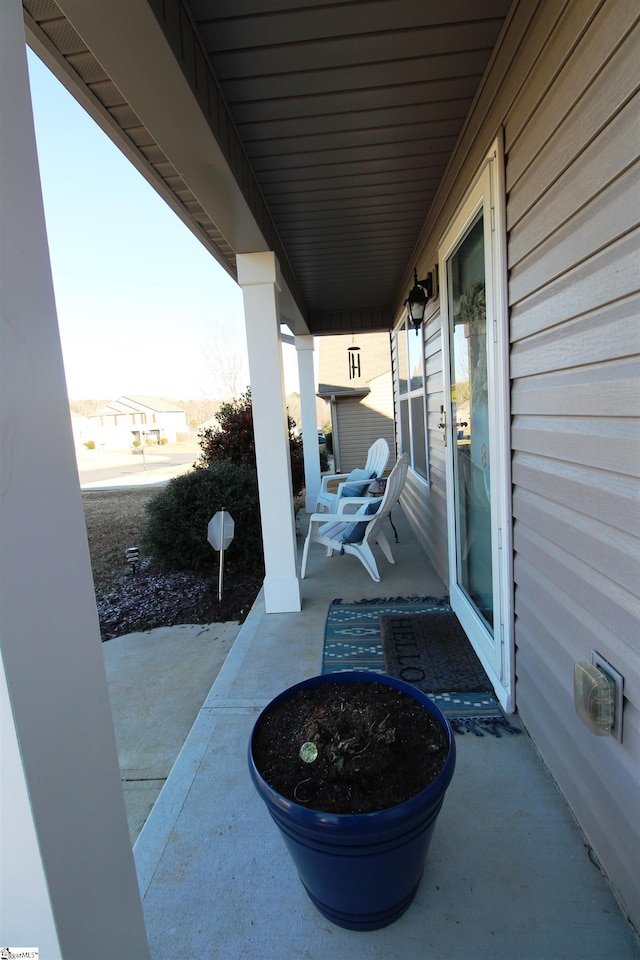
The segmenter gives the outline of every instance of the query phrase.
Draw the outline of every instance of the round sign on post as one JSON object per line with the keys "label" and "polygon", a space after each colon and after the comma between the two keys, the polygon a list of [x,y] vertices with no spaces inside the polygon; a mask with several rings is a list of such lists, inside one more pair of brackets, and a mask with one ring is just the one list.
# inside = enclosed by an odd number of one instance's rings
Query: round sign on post
{"label": "round sign on post", "polygon": [[224,509],[216,513],[210,521],[208,525],[208,541],[214,549],[219,551],[219,564],[218,597],[219,602],[222,602],[223,582],[224,550],[229,546],[233,539],[235,526],[233,518]]}

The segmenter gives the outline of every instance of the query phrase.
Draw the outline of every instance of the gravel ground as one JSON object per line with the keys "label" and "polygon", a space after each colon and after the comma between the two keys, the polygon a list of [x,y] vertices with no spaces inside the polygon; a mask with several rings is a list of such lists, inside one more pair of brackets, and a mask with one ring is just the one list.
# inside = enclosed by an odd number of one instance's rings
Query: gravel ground
{"label": "gravel ground", "polygon": [[242,622],[247,615],[262,584],[263,572],[259,569],[225,581],[222,602],[218,602],[217,577],[190,572],[165,573],[148,559],[142,559],[134,576],[125,559],[126,549],[137,544],[144,525],[146,504],[158,491],[147,488],[83,491],[83,501],[102,640],[106,640],[128,633],[165,626],[233,621]]}

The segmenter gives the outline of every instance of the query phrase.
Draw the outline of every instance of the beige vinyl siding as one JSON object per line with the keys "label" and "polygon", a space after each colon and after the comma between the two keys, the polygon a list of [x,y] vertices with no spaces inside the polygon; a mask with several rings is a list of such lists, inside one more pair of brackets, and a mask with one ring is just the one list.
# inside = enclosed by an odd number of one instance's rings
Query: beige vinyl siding
{"label": "beige vinyl siding", "polygon": [[[429,483],[410,470],[401,499],[402,507],[412,526],[418,539],[443,581],[448,581],[448,557],[447,536],[445,454],[441,431],[438,426],[441,421],[440,407],[443,402],[443,384],[440,318],[437,301],[428,306],[432,312],[421,332],[424,342],[427,433],[427,454],[429,461]],[[394,341],[393,363],[395,368],[397,360]]]}
{"label": "beige vinyl siding", "polygon": [[[512,397],[512,465],[514,521],[517,703],[520,713],[626,906],[637,921],[640,914],[637,879],[640,718],[639,636],[640,530],[638,503],[638,240],[637,87],[638,31],[628,32],[639,8],[623,1],[602,4],[567,4],[560,42],[542,52],[505,125]],[[624,742],[594,737],[578,720],[573,705],[573,665],[589,658],[595,648],[625,677]],[[596,15],[586,24],[583,12],[599,6]]]}
{"label": "beige vinyl siding", "polygon": [[[416,256],[419,273],[435,262],[439,242],[469,188],[498,129],[504,129],[510,353],[516,671],[516,706],[630,916],[640,926],[638,799],[640,795],[640,596],[639,289],[638,169],[640,10],[636,0],[524,0],[513,7],[510,21],[427,220]],[[430,488],[410,489],[410,514],[429,553],[446,544],[444,447],[438,427],[442,385],[439,318],[436,313],[426,329],[425,352],[427,375]],[[573,701],[574,662],[588,659],[596,649],[625,676],[623,742],[593,736],[577,717]]]}
{"label": "beige vinyl siding", "polygon": [[[389,345],[389,333],[359,333],[348,336],[326,336],[321,338],[319,349],[319,382],[324,393],[337,392],[341,390],[367,388],[372,381],[390,370]],[[357,348],[360,360],[360,372],[358,377],[351,376],[348,356],[349,348]]]}
{"label": "beige vinyl siding", "polygon": [[395,430],[393,416],[391,377],[390,373],[373,381],[370,385],[370,392],[362,397],[340,398],[336,403],[335,410],[340,448],[340,472],[348,472],[353,469],[363,467],[366,461],[369,448],[378,438],[383,437],[389,442],[390,456],[386,470],[387,474],[395,462]]}
{"label": "beige vinyl siding", "polygon": [[[336,455],[336,468],[340,473],[364,466],[369,448],[380,436],[388,440],[390,449],[389,470],[395,462],[395,433],[389,333],[358,333],[351,336],[332,336],[320,338],[320,394],[331,402],[331,413],[334,430],[334,451]],[[349,348],[356,348],[359,362],[359,376],[350,378]]]}
{"label": "beige vinyl siding", "polygon": [[370,424],[363,415],[359,398],[347,398],[336,401],[335,412],[340,448],[340,473],[347,473],[353,469],[363,467],[366,461],[367,451],[376,438]]}

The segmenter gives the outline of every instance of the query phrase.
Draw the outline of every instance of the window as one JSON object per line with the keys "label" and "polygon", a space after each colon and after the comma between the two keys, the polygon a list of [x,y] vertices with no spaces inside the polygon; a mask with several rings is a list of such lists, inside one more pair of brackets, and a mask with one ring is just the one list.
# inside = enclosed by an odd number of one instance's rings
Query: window
{"label": "window", "polygon": [[428,481],[428,472],[424,362],[424,346],[421,328],[417,333],[412,329],[408,329],[406,320],[395,332],[397,364],[398,411],[399,415],[399,444],[401,453],[408,453],[413,470],[424,479]]}

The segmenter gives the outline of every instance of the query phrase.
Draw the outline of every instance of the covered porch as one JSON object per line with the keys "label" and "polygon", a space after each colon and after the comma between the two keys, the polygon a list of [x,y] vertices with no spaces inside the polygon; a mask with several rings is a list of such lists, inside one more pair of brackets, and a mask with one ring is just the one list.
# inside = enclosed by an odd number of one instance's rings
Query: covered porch
{"label": "covered porch", "polygon": [[[638,770],[637,535],[630,530],[637,508],[637,347],[628,334],[637,316],[636,144],[632,139],[638,12],[629,0],[491,0],[435,6],[416,0],[339,3],[181,0],[6,0],[0,4],[1,396],[1,693],[3,750],[3,941],[38,945],[46,958],[147,957],[147,937],[154,957],[469,957],[634,957],[638,943],[526,733],[501,740],[460,738],[458,769],[416,903],[403,920],[376,935],[342,933],[320,919],[301,890],[246,774],[245,751],[252,720],[271,695],[320,667],[323,627],[329,600],[448,592],[441,582],[455,538],[448,524],[456,422],[452,405],[447,268],[481,201],[493,305],[483,336],[493,367],[493,442],[477,452],[494,461],[495,547],[502,638],[494,645],[507,682],[504,702],[516,705],[634,922],[638,920]],[[106,685],[74,453],[39,181],[25,54],[25,32],[31,45],[244,291],[266,571],[263,591],[196,721],[165,790],[131,856]],[[314,551],[308,579],[300,581],[288,450],[280,339],[291,335],[299,352],[308,506],[319,481],[313,370],[314,337],[382,330],[395,336],[396,441],[413,456],[396,564],[375,586],[352,558],[336,558],[327,576],[322,549]],[[575,717],[571,671],[596,651],[624,675],[624,739],[595,738]],[[437,292],[417,336],[407,328],[405,298],[418,275]],[[398,341],[417,348],[421,389],[414,398]]]}
{"label": "covered porch", "polygon": [[382,581],[374,584],[354,557],[326,558],[320,546],[311,551],[308,577],[302,582],[304,612],[266,615],[263,595],[259,596],[200,711],[167,782],[133,849],[151,955],[156,960],[193,957],[256,958],[308,957],[317,960],[348,957],[465,960],[511,956],[524,960],[640,956],[636,939],[562,797],[527,734],[495,737],[456,736],[457,768],[437,824],[424,875],[414,903],[397,923],[369,934],[337,928],[319,914],[307,896],[277,830],[250,781],[246,759],[247,744],[256,716],[272,697],[291,684],[321,672],[324,627],[330,601],[445,593],[444,587],[398,507],[393,516],[400,542],[394,545],[395,567],[380,558]]}

